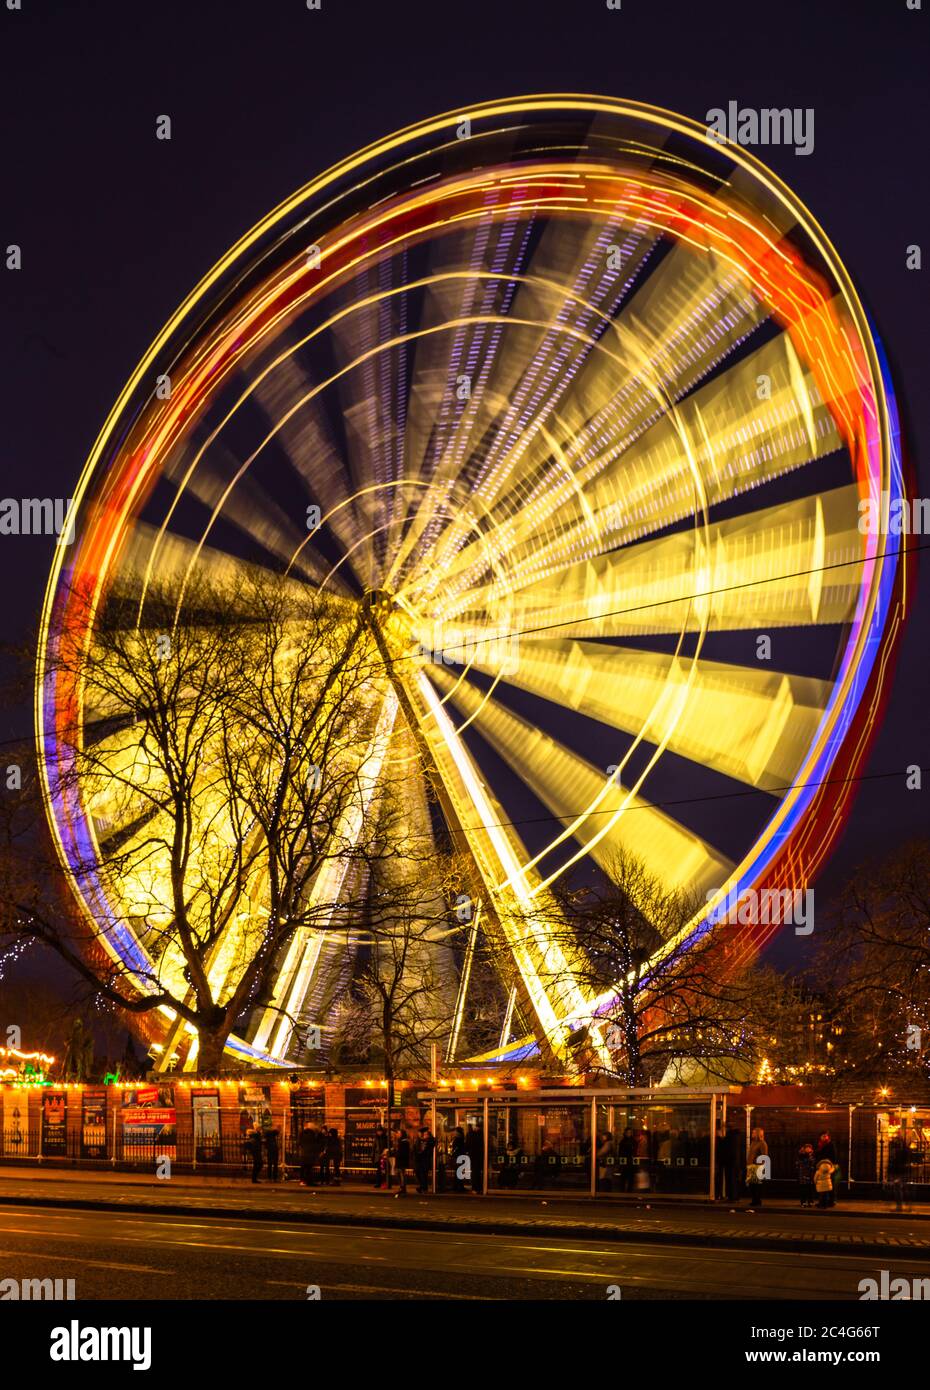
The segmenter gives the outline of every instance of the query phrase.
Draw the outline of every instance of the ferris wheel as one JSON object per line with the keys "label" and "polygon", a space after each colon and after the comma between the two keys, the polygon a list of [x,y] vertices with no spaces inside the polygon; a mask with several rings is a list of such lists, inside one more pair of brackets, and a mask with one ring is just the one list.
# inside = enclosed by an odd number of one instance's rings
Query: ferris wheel
{"label": "ferris wheel", "polygon": [[[383,758],[411,754],[410,816],[431,835],[425,780],[433,781],[446,828],[475,871],[473,935],[492,924],[509,955],[510,998],[493,1058],[550,1045],[598,1009],[567,961],[543,972],[554,950],[541,915],[531,940],[508,924],[566,880],[630,853],[670,890],[690,889],[706,903],[686,928],[695,941],[712,928],[715,908],[735,892],[810,881],[836,838],[874,727],[906,596],[906,564],[885,535],[859,529],[863,500],[887,514],[903,491],[895,402],[880,347],[833,246],[801,203],[750,153],[667,111],[603,98],[541,95],[448,112],[374,144],[307,184],[241,239],[182,304],[136,369],[101,432],[74,493],[74,544],[57,548],[44,609],[37,694],[38,744],[50,824],[75,894],[103,949],[131,978],[157,969],[139,887],[108,871],[108,845],[145,838],[127,800],[63,775],[63,746],[75,724],[91,739],[96,717],[56,654],[91,644],[106,595],[131,591],[145,633],[148,596],[166,573],[177,583],[180,616],[199,579],[266,568],[326,605],[385,663],[368,762],[375,787]],[[278,962],[274,996],[228,1044],[238,1059],[292,1065],[295,1019],[324,1020],[349,947],[322,929],[297,932]],[[193,1056],[190,1028],[165,1008],[152,1025],[166,1056]],[[254,882],[216,958],[218,990],[261,890]],[[469,1014],[468,950],[457,960],[456,1020]],[[138,757],[138,732],[128,720],[119,735],[124,766]],[[758,927],[737,949],[757,949],[767,932]]]}

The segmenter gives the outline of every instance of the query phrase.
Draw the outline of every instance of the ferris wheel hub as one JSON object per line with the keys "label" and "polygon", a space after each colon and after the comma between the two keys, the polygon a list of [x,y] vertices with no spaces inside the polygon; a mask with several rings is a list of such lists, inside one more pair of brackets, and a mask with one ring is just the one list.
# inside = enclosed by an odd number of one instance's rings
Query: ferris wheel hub
{"label": "ferris wheel hub", "polygon": [[362,612],[382,620],[388,617],[394,610],[394,595],[386,589],[371,589],[366,591],[360,602]]}

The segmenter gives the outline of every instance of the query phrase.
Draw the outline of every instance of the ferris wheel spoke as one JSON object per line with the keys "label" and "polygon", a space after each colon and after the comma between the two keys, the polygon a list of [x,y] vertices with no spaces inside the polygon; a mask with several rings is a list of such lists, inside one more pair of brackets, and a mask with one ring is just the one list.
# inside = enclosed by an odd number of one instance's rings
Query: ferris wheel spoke
{"label": "ferris wheel spoke", "polygon": [[297,359],[297,345],[292,345],[290,352],[281,354],[274,367],[254,388],[256,398],[292,470],[306,488],[307,505],[317,505],[343,550],[348,551],[358,539],[363,519],[344,467],[333,467],[333,461],[342,457],[343,444],[321,402],[312,395],[312,381]]}
{"label": "ferris wheel spoke", "polygon": [[[557,629],[564,637],[617,637],[704,631],[709,623],[714,629],[764,631],[768,627],[849,623],[860,593],[865,553],[857,522],[858,491],[853,484],[832,491],[712,524],[705,531],[682,532],[648,541],[578,564],[516,593],[509,604],[510,631],[522,638],[548,635]],[[487,607],[475,607],[456,616],[460,625],[491,626],[497,594],[490,593]]]}
{"label": "ferris wheel spoke", "polygon": [[377,263],[358,270],[351,289],[359,307],[336,322],[331,333],[336,363],[343,370],[335,384],[345,433],[344,462],[366,516],[371,543],[366,550],[367,566],[362,587],[374,587],[383,568],[383,558],[400,500],[398,485],[405,477],[403,454],[408,390],[407,302],[401,278],[403,267],[387,255]]}
{"label": "ferris wheel spoke", "polygon": [[[766,311],[735,272],[721,283],[717,267],[679,246],[650,275],[604,334],[604,345],[617,353],[624,367],[619,382],[594,353],[581,368],[561,430],[573,446],[567,453],[572,475],[578,474],[568,499],[610,463],[612,456],[645,429],[656,416],[685,393],[766,317]],[[553,498],[551,475],[527,447],[547,413],[536,409],[529,436],[508,434],[508,421],[518,417],[513,404],[507,418],[498,426],[495,443],[500,450],[508,440],[512,446],[493,469],[484,464],[477,494],[486,508],[524,516],[536,526],[560,504],[558,490]],[[559,392],[549,395],[549,409],[559,402]],[[545,458],[549,442],[537,433]],[[560,378],[563,390],[572,377],[568,372]],[[576,315],[586,306],[573,303]],[[527,477],[532,485],[520,492]]]}
{"label": "ferris wheel spoke", "polygon": [[531,888],[537,877],[525,871],[526,851],[514,829],[503,823],[503,813],[486,786],[425,675],[421,671],[414,677],[402,676],[406,697],[403,704],[431,768],[432,780],[456,848],[471,858],[482,909],[497,947],[509,951],[529,1015],[534,1018],[540,1035],[554,1056],[563,1057],[564,1039],[560,1019],[583,1010],[586,998],[564,944],[553,935],[545,915],[534,906]]}
{"label": "ferris wheel spoke", "polygon": [[456,684],[450,675],[440,670],[433,676],[439,690],[452,694],[452,703],[467,717],[473,716],[473,726],[497,753],[509,761],[517,774],[564,827],[545,853],[574,838],[583,848],[568,845],[569,855],[560,868],[543,873],[540,887],[554,881],[569,864],[589,853],[603,866],[609,866],[620,845],[635,856],[672,891],[687,886],[699,893],[722,883],[732,870],[732,863],[695,834],[648,803],[632,789],[621,786],[603,769],[596,768],[549,736],[465,683]]}
{"label": "ferris wheel spoke", "polygon": [[[585,464],[582,446],[584,422],[567,417],[558,423],[566,444],[560,449],[561,467],[548,466],[549,490],[538,499],[527,496],[509,517],[500,517],[495,542],[508,557],[507,581],[513,588],[562,569],[566,562],[594,557],[723,502],[837,450],[842,443],[830,410],[819,398],[812,375],[803,373],[789,337],[782,334],[694,393],[675,410],[663,415],[632,443],[620,442],[619,458],[607,450]],[[462,550],[444,578],[455,596],[450,608],[468,600],[468,577],[480,578],[483,558]]]}
{"label": "ferris wheel spoke", "polygon": [[[597,344],[602,337],[611,338],[610,326],[622,303],[629,280],[635,276],[654,241],[640,230],[624,226],[622,218],[609,212],[599,225],[557,221],[544,227],[530,259],[512,279],[512,295],[508,286],[508,308],[516,323],[528,325],[506,335],[487,389],[493,409],[487,423],[492,432],[479,461],[470,466],[471,482],[485,507],[490,509],[521,475],[522,456],[569,393],[579,391],[598,362]],[[615,265],[610,248],[620,255]]]}
{"label": "ferris wheel spoke", "polygon": [[[789,786],[814,736],[830,697],[831,683],[770,670],[571,639],[523,642],[518,660],[503,674],[503,682],[541,697],[556,706],[640,737],[673,753],[746,784],[773,791]],[[491,676],[498,674],[493,663],[482,660],[480,646],[473,667]]]}
{"label": "ferris wheel spoke", "polygon": [[[395,535],[386,583],[397,588],[410,565],[433,554],[436,544],[469,490],[460,477],[466,460],[499,411],[501,397],[492,387],[497,361],[504,350],[505,328],[500,317],[514,285],[513,275],[481,269],[473,273],[459,270],[437,274],[426,299],[426,323],[456,322],[451,334],[431,334],[416,343],[415,371],[407,420],[407,477],[429,483],[405,520],[402,535]],[[500,242],[508,229],[498,224],[490,226],[484,239],[476,229],[473,251],[501,254]]]}
{"label": "ferris wheel spoke", "polygon": [[[544,228],[532,252],[533,216],[498,217],[489,211],[474,223],[442,238],[434,252],[435,275],[431,280],[426,312],[430,322],[472,319],[472,324],[457,326],[451,339],[431,340],[418,347],[418,359],[427,352],[422,379],[427,398],[433,404],[433,416],[413,439],[407,462],[416,471],[426,467],[436,480],[456,476],[471,459],[479,442],[500,422],[501,413],[511,405],[513,391],[525,391],[530,374],[538,376],[543,360],[540,352],[525,353],[514,348],[515,335],[508,333],[504,320],[533,282],[525,312],[516,312],[514,321],[556,318],[561,304],[571,297],[571,284],[582,284],[584,251],[572,258],[554,253],[570,279],[537,273],[537,265],[549,263],[542,249],[554,238],[563,245],[571,230]],[[607,216],[598,233],[576,228],[574,237],[584,245],[599,234],[608,238],[613,219]],[[536,346],[547,333],[545,325],[525,335]],[[548,295],[549,310],[539,312],[539,294]],[[556,341],[548,334],[550,352]]]}
{"label": "ferris wheel spoke", "polygon": [[[306,548],[308,526],[306,510],[297,505],[290,514],[271,497],[252,474],[246,474],[229,494],[223,509],[223,519],[251,543],[257,543],[280,571],[281,564],[292,564],[293,570],[306,581],[318,585],[330,567],[315,550]],[[205,457],[202,466],[193,472],[187,482],[187,492],[211,513],[225,492],[229,479],[239,470],[240,460],[216,443]],[[336,588],[346,593],[340,577],[336,576]],[[190,546],[190,559],[197,559],[196,547]],[[163,554],[159,554],[159,572],[163,573]]]}
{"label": "ferris wheel spoke", "polygon": [[[483,269],[471,272],[470,282],[484,287],[483,312],[513,307],[515,320],[542,321],[542,327],[504,334],[499,324],[472,331],[470,343],[449,364],[454,371],[445,376],[440,407],[457,398],[456,384],[467,381],[468,393],[451,426],[437,432],[432,441],[435,479],[466,478],[469,492],[478,491],[482,510],[488,509],[483,494],[494,500],[496,471],[502,468],[509,479],[515,460],[559,404],[610,323],[656,241],[641,224],[626,225],[621,215],[608,215],[595,227],[569,223],[545,227],[530,260],[524,264],[521,254],[528,241],[513,224],[489,225]],[[504,252],[512,261],[512,270],[501,274],[501,242],[507,233],[509,242]],[[455,524],[443,543],[458,544]],[[569,338],[561,328],[568,322],[577,332]],[[457,369],[471,367],[463,378]],[[476,452],[487,439],[490,445]]]}

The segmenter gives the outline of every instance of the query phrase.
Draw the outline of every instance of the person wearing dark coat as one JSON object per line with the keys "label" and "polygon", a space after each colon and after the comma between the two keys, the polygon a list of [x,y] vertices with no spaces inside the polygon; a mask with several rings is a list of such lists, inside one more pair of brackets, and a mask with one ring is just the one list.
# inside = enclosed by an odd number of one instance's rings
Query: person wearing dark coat
{"label": "person wearing dark coat", "polygon": [[279,1130],[273,1126],[263,1131],[269,1180],[274,1182],[278,1180],[279,1174]]}
{"label": "person wearing dark coat", "polygon": [[483,1192],[483,1177],[484,1147],[483,1132],[481,1128],[468,1128],[465,1139],[465,1149],[470,1161],[471,1189],[473,1195],[477,1195]]}
{"label": "person wearing dark coat", "polygon": [[534,1187],[542,1187],[548,1185],[556,1186],[561,1172],[561,1157],[550,1137],[546,1136],[543,1141],[534,1161]]}
{"label": "person wearing dark coat", "polygon": [[825,1158],[834,1163],[837,1163],[837,1158],[836,1149],[829,1132],[824,1132],[819,1139],[816,1151],[816,1158],[818,1162]]}
{"label": "person wearing dark coat", "polygon": [[723,1200],[728,1196],[726,1180],[727,1169],[726,1156],[728,1145],[726,1125],[721,1120],[717,1125],[715,1141],[714,1196],[715,1200]]}
{"label": "person wearing dark coat", "polygon": [[372,1155],[375,1171],[374,1187],[378,1189],[388,1184],[388,1163],[387,1152],[391,1146],[387,1130],[382,1126],[378,1130],[373,1141]]}
{"label": "person wearing dark coat", "polygon": [[907,1187],[910,1170],[910,1155],[908,1145],[905,1139],[900,1134],[890,1141],[888,1160],[888,1176],[896,1202],[896,1209],[900,1211],[904,1210]]}
{"label": "person wearing dark coat", "polygon": [[525,1162],[525,1153],[516,1138],[511,1138],[507,1142],[504,1160],[499,1177],[499,1187],[513,1189],[518,1186],[522,1164]]}
{"label": "person wearing dark coat", "polygon": [[324,1145],[321,1158],[321,1183],[340,1185],[340,1173],[343,1150],[341,1141],[338,1132],[335,1128],[330,1128],[328,1132],[324,1132]]}
{"label": "person wearing dark coat", "polygon": [[261,1129],[256,1124],[246,1132],[245,1146],[252,1159],[252,1171],[251,1180],[253,1184],[258,1182],[262,1167],[263,1146]]}
{"label": "person wearing dark coat", "polygon": [[633,1164],[633,1159],[635,1155],[635,1138],[632,1127],[626,1126],[617,1146],[619,1190],[623,1192],[631,1192],[633,1188],[634,1169]]}
{"label": "person wearing dark coat", "polygon": [[436,1147],[436,1141],[428,1126],[422,1126],[414,1145],[414,1167],[417,1179],[417,1192],[423,1194],[429,1191],[432,1174],[433,1154]]}
{"label": "person wearing dark coat", "polygon": [[321,1160],[324,1142],[321,1131],[311,1124],[306,1124],[300,1136],[301,1178],[301,1186],[313,1186],[314,1173]]}
{"label": "person wearing dark coat", "polygon": [[815,1198],[814,1175],[816,1165],[813,1147],[809,1142],[800,1146],[797,1158],[797,1169],[800,1198],[800,1206],[805,1207],[813,1207]]}
{"label": "person wearing dark coat", "polygon": [[410,1165],[411,1155],[411,1147],[406,1132],[402,1127],[398,1127],[395,1131],[390,1153],[390,1177],[397,1175],[399,1182],[399,1188],[395,1196],[407,1195],[406,1173]]}

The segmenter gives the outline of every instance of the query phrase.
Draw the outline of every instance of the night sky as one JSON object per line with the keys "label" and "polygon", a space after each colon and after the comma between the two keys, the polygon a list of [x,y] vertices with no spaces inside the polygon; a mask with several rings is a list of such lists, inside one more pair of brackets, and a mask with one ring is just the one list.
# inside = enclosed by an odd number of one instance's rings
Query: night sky
{"label": "night sky", "polygon": [[[926,388],[927,276],[905,269],[905,247],[918,242],[930,254],[927,183],[929,8],[912,13],[903,0],[790,0],[780,3],[624,0],[621,12],[608,11],[604,0],[382,0],[324,0],[321,12],[308,11],[304,0],[99,0],[24,0],[18,13],[0,4],[0,108],[2,112],[0,242],[22,245],[22,271],[1,270],[3,495],[68,496],[99,429],[130,372],[164,321],[218,257],[267,211],[322,169],[390,131],[444,110],[486,99],[533,92],[597,93],[651,102],[703,121],[707,109],[728,104],[815,108],[816,144],[808,158],[780,146],[757,151],[812,210],[843,258],[889,352],[919,496],[929,492],[930,395]],[[884,724],[865,772],[876,775],[862,784],[847,832],[822,882],[828,894],[866,853],[888,849],[909,834],[927,830],[930,790],[907,792],[903,768],[913,762],[928,768],[930,581],[923,563]],[[49,567],[51,538],[1,537],[0,558],[5,641],[25,640],[32,632]],[[24,733],[25,711],[7,711],[2,738]],[[155,120],[162,113],[172,117],[172,141],[155,140]],[[786,959],[806,947],[792,939],[779,948]]]}

